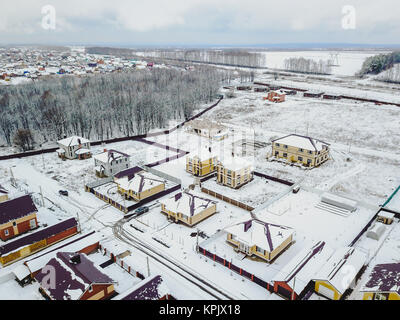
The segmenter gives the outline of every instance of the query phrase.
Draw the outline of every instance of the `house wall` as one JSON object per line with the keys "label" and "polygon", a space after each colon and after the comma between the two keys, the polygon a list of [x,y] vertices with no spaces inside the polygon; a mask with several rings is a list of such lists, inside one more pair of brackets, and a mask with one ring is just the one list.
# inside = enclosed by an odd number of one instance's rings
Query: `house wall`
{"label": "house wall", "polygon": [[0,195],[0,203],[8,200],[8,195],[6,194],[2,195]]}
{"label": "house wall", "polygon": [[196,157],[192,158],[188,157],[186,159],[186,171],[196,176],[204,176],[216,171],[217,169],[217,161],[216,157],[201,161]]}
{"label": "house wall", "polygon": [[58,144],[60,148],[65,150],[65,155],[64,153],[65,158],[71,159],[76,159],[78,158],[75,153],[75,151],[81,148],[91,149],[90,148],[90,142],[86,143],[84,143],[80,145],[70,146],[65,146],[61,144]]}
{"label": "house wall", "polygon": [[[257,251],[257,246],[255,245],[251,246],[249,252],[249,256],[254,255],[258,257],[267,261],[271,261],[288,246],[292,241],[292,235],[289,236],[281,245],[276,248],[271,252],[267,251],[269,250],[264,250],[265,253],[263,254]],[[232,234],[228,233],[227,237],[227,241],[232,244],[238,248],[239,248],[240,242],[232,239]]]}
{"label": "house wall", "polygon": [[315,290],[318,294],[320,291],[320,287],[323,286],[333,291],[334,293],[334,300],[340,300],[340,299],[342,295],[337,291],[335,287],[330,284],[329,282],[325,281],[317,280],[319,281],[315,281]]}
{"label": "house wall", "polygon": [[[35,220],[35,228],[38,225],[37,220],[36,212],[35,212],[28,215],[9,222],[0,226],[0,238],[4,241],[5,241],[14,237],[20,234],[22,234],[30,230],[31,230],[30,223],[31,220]],[[8,235],[6,235],[6,230],[8,230]],[[12,224],[15,222],[15,226]]]}
{"label": "house wall", "polygon": [[207,218],[212,215],[216,212],[216,204],[215,204],[204,210],[198,214],[193,216],[186,219],[184,217],[181,213],[177,213],[167,209],[163,203],[161,206],[161,211],[169,216],[167,217],[170,218],[174,218],[176,223],[180,221],[187,225],[192,226]]}
{"label": "house wall", "polygon": [[104,300],[110,297],[114,292],[114,285],[112,284],[93,284],[92,287],[93,288],[92,292],[89,292],[88,288],[80,298],[80,300]]}
{"label": "house wall", "polygon": [[163,191],[165,190],[165,184],[161,184],[159,185],[154,187],[150,189],[144,191],[138,194],[137,195],[133,194],[132,190],[129,190],[129,194],[134,200],[139,201],[147,198],[153,195]]}
{"label": "house wall", "polygon": [[[376,293],[374,292],[365,292],[363,296],[363,300],[375,300]],[[392,292],[388,294],[388,300],[400,300],[400,295],[398,293]]]}
{"label": "house wall", "polygon": [[96,171],[96,174],[100,177],[105,177],[114,175],[119,172],[128,168],[129,166],[129,158],[125,157],[122,157],[117,159],[110,162],[105,162],[107,163],[97,160],[99,159],[95,159],[95,166],[99,166],[101,165],[105,168],[104,173],[103,175]]}
{"label": "house wall", "polygon": [[[268,93],[268,95],[267,99],[272,102],[284,102],[285,100],[285,95],[283,94],[279,94],[276,92],[271,91],[271,92]],[[274,99],[274,97],[278,97],[278,99]]]}
{"label": "house wall", "polygon": [[11,253],[0,257],[0,262],[3,266],[30,255],[51,245],[55,243],[63,240],[77,233],[77,227],[73,227],[49,238],[38,241],[30,245],[25,246],[17,251]]}
{"label": "house wall", "polygon": [[[248,167],[243,168],[240,170],[234,171],[227,169],[226,168],[222,166],[218,166],[217,173],[217,182],[226,186],[228,186],[235,189],[238,188],[253,179],[253,174],[251,171],[250,166]],[[238,180],[237,178],[240,174],[240,178]]]}
{"label": "house wall", "polygon": [[[329,148],[321,151],[319,153],[315,151],[311,150],[303,149],[303,152],[297,147],[287,145],[277,142],[273,142],[272,151],[272,156],[279,158],[283,158],[290,162],[295,162],[307,166],[309,159],[310,163],[309,166],[316,167],[323,163],[329,159]],[[303,160],[298,160],[300,156]]]}

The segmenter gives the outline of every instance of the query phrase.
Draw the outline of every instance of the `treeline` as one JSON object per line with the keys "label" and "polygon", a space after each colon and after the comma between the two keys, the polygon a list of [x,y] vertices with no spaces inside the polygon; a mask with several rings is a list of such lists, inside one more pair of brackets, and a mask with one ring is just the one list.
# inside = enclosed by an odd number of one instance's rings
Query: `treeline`
{"label": "treeline", "polygon": [[285,59],[284,64],[284,69],[288,71],[305,73],[310,74],[331,74],[331,68],[329,65],[329,61],[320,60],[316,61],[312,59],[307,59],[302,57],[294,58],[289,58]]}
{"label": "treeline", "polygon": [[392,68],[396,63],[400,63],[400,51],[396,51],[386,54],[380,54],[373,56],[367,58],[364,62],[360,70],[357,75],[362,76],[368,74],[378,74],[385,70]]}
{"label": "treeline", "polygon": [[180,61],[206,63],[217,64],[240,67],[266,67],[266,59],[264,53],[255,53],[244,50],[205,50],[197,49],[195,50],[164,50],[148,51],[144,53],[145,57],[152,57],[164,59],[170,59]]}
{"label": "treeline", "polygon": [[0,139],[8,145],[16,144],[29,138],[30,144],[21,146],[24,150],[34,147],[29,135],[38,143],[57,140],[65,136],[78,135],[95,140],[100,140],[145,133],[154,128],[162,128],[167,126],[170,119],[186,119],[190,117],[198,104],[203,103],[208,103],[214,100],[221,83],[227,81],[228,74],[212,68],[202,67],[190,72],[168,69],[138,70],[133,72],[105,74],[98,74],[81,78],[72,76],[54,77],[50,79],[27,84],[12,86],[0,86]]}

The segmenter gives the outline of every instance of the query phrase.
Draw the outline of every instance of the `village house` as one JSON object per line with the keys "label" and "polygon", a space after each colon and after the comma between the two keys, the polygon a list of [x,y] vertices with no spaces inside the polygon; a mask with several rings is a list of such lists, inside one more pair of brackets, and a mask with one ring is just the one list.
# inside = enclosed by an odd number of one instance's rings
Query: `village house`
{"label": "village house", "polygon": [[127,176],[115,180],[118,186],[118,192],[123,195],[127,199],[132,199],[135,201],[140,201],[160,192],[165,190],[165,181],[159,177],[151,173],[144,171],[142,171],[135,174],[131,179]]}
{"label": "village house", "polygon": [[170,198],[161,200],[161,212],[166,213],[169,219],[173,219],[177,223],[180,221],[189,226],[192,226],[207,218],[212,215],[216,212],[216,206],[217,202],[203,197],[203,195],[194,191],[186,191],[178,193],[174,196]]}
{"label": "village house", "polygon": [[0,203],[0,238],[4,241],[12,238],[29,231],[35,229],[38,225],[36,213],[37,213],[37,209],[30,195],[26,195],[21,197],[10,200]]}
{"label": "village house", "polygon": [[329,144],[320,140],[309,137],[296,134],[291,134],[278,139],[272,140],[272,156],[278,159],[283,159],[291,163],[297,163],[307,167],[317,167],[329,159]]}
{"label": "village house", "polygon": [[363,300],[400,300],[400,263],[388,263],[384,264],[377,264],[368,275],[367,279],[361,287],[359,292],[363,292]]}
{"label": "village house", "polygon": [[[354,286],[360,272],[366,261],[366,254],[352,247],[344,247],[338,249],[329,259],[323,267],[318,272],[314,279],[315,285],[315,292],[323,296],[332,300],[340,300],[348,290]],[[347,272],[350,268],[351,273]],[[352,279],[348,278],[352,275]]]}
{"label": "village house", "polygon": [[256,219],[252,219],[247,221],[241,222],[225,229],[227,236],[227,242],[233,245],[236,250],[249,256],[255,256],[260,258],[269,262],[274,259],[292,243],[294,230],[290,228],[265,222]]}
{"label": "village house", "polygon": [[8,190],[4,188],[4,187],[0,185],[0,203],[8,200]]}
{"label": "village house", "polygon": [[275,90],[277,91],[272,91],[268,92],[267,98],[266,96],[264,99],[265,100],[266,100],[277,103],[284,102],[285,100],[286,94],[284,91],[280,90]]}
{"label": "village house", "polygon": [[130,162],[129,164],[130,157],[129,155],[116,150],[104,150],[104,152],[93,156],[95,164],[95,173],[99,178],[112,176],[121,171],[129,168]]}
{"label": "village house", "polygon": [[272,280],[274,284],[274,292],[287,299],[294,300],[298,299],[305,292],[314,288],[309,285],[312,285],[314,277],[317,272],[330,257],[333,253],[332,249],[326,246],[325,242],[320,241],[310,247],[306,247],[303,249],[294,257],[274,276]]}
{"label": "village house", "polygon": [[217,156],[216,154],[212,152],[211,148],[205,150],[201,150],[197,153],[192,153],[186,157],[186,171],[191,174],[195,176],[200,177],[204,176],[216,171],[218,163]]}
{"label": "village house", "polygon": [[303,93],[303,97],[317,98],[321,98],[323,96],[324,92],[316,91],[307,91]]}
{"label": "village house", "polygon": [[52,225],[32,232],[12,240],[8,241],[0,246],[0,263],[4,266],[12,263],[37,252],[78,233],[78,224],[75,218],[71,218]]}
{"label": "village house", "polygon": [[53,300],[106,300],[111,298],[115,295],[114,282],[111,278],[98,269],[85,253],[58,252],[55,258],[51,259],[42,270],[47,270],[50,268],[55,271],[54,285],[49,287],[48,272],[40,272],[34,277],[40,284],[40,292],[46,299]]}
{"label": "village house", "polygon": [[242,158],[233,157],[222,161],[224,162],[219,162],[217,169],[217,183],[236,189],[249,182],[253,179],[253,168],[251,163],[246,160]]}
{"label": "village house", "polygon": [[57,142],[60,148],[56,151],[59,157],[63,159],[67,158],[68,159],[86,159],[91,157],[90,144],[89,140],[81,137],[74,136],[60,140]]}
{"label": "village house", "polygon": [[219,141],[225,139],[228,135],[228,131],[227,127],[219,123],[214,122],[206,119],[203,120],[197,119],[190,121],[186,123],[184,127],[187,132],[199,135],[206,138],[215,140]]}
{"label": "village house", "polygon": [[377,219],[377,221],[382,223],[385,224],[389,225],[393,223],[395,215],[394,213],[389,212],[381,210],[378,214]]}

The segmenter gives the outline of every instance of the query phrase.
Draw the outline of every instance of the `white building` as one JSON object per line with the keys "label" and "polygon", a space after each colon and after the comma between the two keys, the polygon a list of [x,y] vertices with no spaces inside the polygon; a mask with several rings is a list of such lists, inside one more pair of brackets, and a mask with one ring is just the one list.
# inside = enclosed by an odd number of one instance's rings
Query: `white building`
{"label": "white building", "polygon": [[60,148],[56,151],[59,157],[65,159],[63,158],[72,159],[86,159],[91,157],[90,144],[90,140],[77,136],[74,136],[60,140],[57,142]]}
{"label": "white building", "polygon": [[112,176],[121,171],[129,168],[130,162],[130,157],[129,155],[116,150],[105,150],[105,152],[98,154],[94,156],[95,168],[95,173],[100,177],[105,177]]}

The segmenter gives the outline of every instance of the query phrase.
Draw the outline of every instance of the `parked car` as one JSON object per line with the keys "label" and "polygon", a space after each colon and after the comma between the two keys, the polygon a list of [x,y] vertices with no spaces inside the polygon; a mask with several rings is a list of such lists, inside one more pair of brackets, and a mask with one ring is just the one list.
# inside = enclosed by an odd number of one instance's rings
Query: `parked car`
{"label": "parked car", "polygon": [[68,191],[64,190],[59,190],[59,194],[64,196],[68,196]]}
{"label": "parked car", "polygon": [[138,216],[139,216],[149,211],[149,208],[145,206],[143,207],[141,207],[135,210],[135,215]]}

